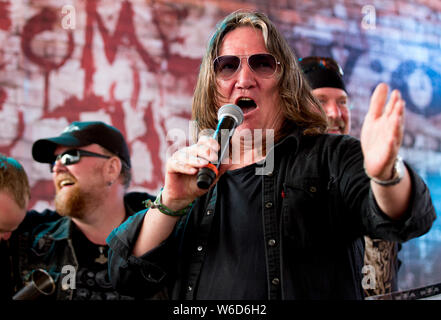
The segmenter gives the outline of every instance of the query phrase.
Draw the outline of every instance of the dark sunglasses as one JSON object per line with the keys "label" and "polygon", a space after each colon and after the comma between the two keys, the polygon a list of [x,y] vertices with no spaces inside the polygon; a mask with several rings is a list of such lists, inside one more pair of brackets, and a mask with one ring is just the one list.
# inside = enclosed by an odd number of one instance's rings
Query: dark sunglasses
{"label": "dark sunglasses", "polygon": [[221,79],[226,80],[230,78],[240,69],[241,65],[241,61],[246,58],[248,65],[253,72],[259,76],[263,78],[268,78],[275,74],[278,65],[280,64],[273,55],[265,53],[261,53],[259,54],[254,54],[249,56],[243,55],[225,55],[217,57],[213,62],[214,71],[217,77]]}
{"label": "dark sunglasses", "polygon": [[55,164],[55,162],[59,160],[60,161],[62,165],[66,166],[78,163],[82,157],[86,156],[91,157],[95,157],[108,159],[112,157],[110,156],[109,156],[83,150],[77,149],[70,149],[66,151],[56,156],[56,157],[52,164],[50,164],[50,171],[53,172],[53,168]]}
{"label": "dark sunglasses", "polygon": [[345,75],[344,74],[343,70],[340,66],[334,59],[328,57],[324,57],[312,56],[311,57],[301,58],[299,59],[299,63],[303,72],[306,74],[312,71],[322,68],[331,70],[337,73],[341,76]]}

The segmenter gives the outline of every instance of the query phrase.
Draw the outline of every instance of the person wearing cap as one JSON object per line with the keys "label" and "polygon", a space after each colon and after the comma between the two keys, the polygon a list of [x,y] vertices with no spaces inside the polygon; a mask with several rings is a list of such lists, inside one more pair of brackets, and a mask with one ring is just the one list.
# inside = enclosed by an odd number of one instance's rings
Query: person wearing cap
{"label": "person wearing cap", "polygon": [[[351,136],[326,134],[327,122],[324,111],[306,83],[293,52],[285,38],[267,16],[258,12],[240,10],[232,13],[218,23],[203,57],[193,98],[192,117],[199,131],[219,129],[217,114],[225,105],[235,104],[245,117],[232,134],[229,152],[221,161],[216,178],[208,188],[198,187],[198,173],[218,160],[219,143],[215,139],[201,135],[196,143],[178,150],[167,160],[164,187],[150,207],[131,217],[109,235],[109,274],[112,282],[121,292],[151,295],[164,285],[168,287],[171,299],[206,300],[223,300],[363,299],[363,294],[358,250],[362,250],[361,237],[365,234],[404,241],[427,232],[435,218],[434,208],[426,185],[412,169],[396,158],[402,140],[402,114],[404,103],[397,90],[387,99],[387,84],[380,85],[374,93],[363,129],[376,135],[362,134],[361,142]],[[274,143],[263,147],[259,140],[270,141],[272,135]]]}
{"label": "person wearing cap", "polygon": [[327,132],[338,134],[349,134],[351,127],[351,118],[349,106],[349,98],[343,78],[343,71],[339,64],[332,58],[324,57],[311,56],[299,59],[299,64],[311,88],[314,95],[320,102],[327,116],[328,124]]}
{"label": "person wearing cap", "polygon": [[[299,64],[311,88],[314,95],[320,102],[327,116],[328,122],[328,133],[339,134],[349,134],[351,127],[351,116],[348,92],[343,79],[343,69],[332,57],[308,56],[299,59]],[[364,287],[364,291],[367,296],[379,295],[389,293],[398,289],[397,280],[397,274],[400,263],[398,259],[399,244],[395,242],[379,239],[375,239],[365,236],[364,239],[365,245],[364,262],[365,274],[372,279]]]}
{"label": "person wearing cap", "polygon": [[129,299],[114,290],[109,282],[107,272],[107,246],[105,240],[111,231],[134,213],[146,207],[142,202],[153,197],[146,193],[126,192],[131,180],[131,164],[129,150],[125,140],[120,131],[114,127],[99,121],[73,122],[58,136],[35,141],[32,147],[32,157],[38,162],[47,163],[55,186],[54,210],[47,209],[41,213],[31,210],[19,228],[13,235],[18,243],[18,270],[24,285],[34,269],[41,268],[47,271],[56,282],[56,289],[52,297],[58,300],[104,300]]}
{"label": "person wearing cap", "polygon": [[13,231],[16,230],[25,217],[26,212],[30,197],[30,189],[27,175],[23,167],[18,161],[13,158],[0,154],[0,284],[0,301],[6,299],[10,299],[15,290],[14,285],[12,269],[11,252],[12,249],[9,240]]}

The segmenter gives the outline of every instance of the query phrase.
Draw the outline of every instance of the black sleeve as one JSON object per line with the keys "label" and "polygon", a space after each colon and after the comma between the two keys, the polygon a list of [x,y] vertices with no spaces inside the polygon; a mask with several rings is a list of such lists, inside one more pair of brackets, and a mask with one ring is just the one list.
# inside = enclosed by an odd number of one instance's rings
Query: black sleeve
{"label": "black sleeve", "polygon": [[422,235],[429,231],[436,217],[435,210],[431,198],[429,189],[420,176],[418,176],[412,168],[406,164],[411,180],[412,189],[411,194],[411,198],[408,209],[401,219],[397,220],[393,220],[383,213],[377,204],[371,189],[369,195],[370,209],[367,216],[364,217],[364,223],[368,228],[368,235],[374,238],[379,238],[392,241],[403,242]]}
{"label": "black sleeve", "polygon": [[422,235],[429,231],[436,217],[435,211],[428,188],[420,176],[406,163],[407,168],[410,176],[412,189],[411,196],[408,209],[401,219],[395,220],[388,217],[379,207],[376,201],[370,186],[370,181],[365,173],[363,165],[363,155],[361,149],[361,143],[357,140],[348,138],[340,154],[337,159],[337,167],[339,167],[341,180],[341,191],[343,195],[344,201],[350,210],[349,220],[356,219],[352,225],[358,225],[362,233],[376,239],[381,239],[399,242],[403,242]]}
{"label": "black sleeve", "polygon": [[132,251],[144,219],[144,217],[148,210],[144,210],[137,213],[131,217],[108,236],[107,241],[109,248],[108,263],[110,280],[115,289],[123,294],[144,298],[151,297],[166,287],[173,275],[173,267],[177,264],[173,261],[176,257],[174,246],[173,235],[167,240],[156,248],[139,257],[132,256]]}

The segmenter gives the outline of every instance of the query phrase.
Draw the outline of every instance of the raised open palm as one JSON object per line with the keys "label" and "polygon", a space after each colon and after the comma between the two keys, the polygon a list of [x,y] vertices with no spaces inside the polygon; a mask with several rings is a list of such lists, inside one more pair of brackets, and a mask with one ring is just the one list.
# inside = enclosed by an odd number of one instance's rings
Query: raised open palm
{"label": "raised open palm", "polygon": [[361,132],[361,144],[364,157],[364,163],[367,173],[371,176],[381,180],[387,180],[391,178],[394,163],[402,142],[403,134],[405,102],[401,97],[400,91],[396,90],[392,91],[389,101],[387,101],[388,87],[385,83],[380,83],[376,88],[371,98],[369,110],[364,121]]}

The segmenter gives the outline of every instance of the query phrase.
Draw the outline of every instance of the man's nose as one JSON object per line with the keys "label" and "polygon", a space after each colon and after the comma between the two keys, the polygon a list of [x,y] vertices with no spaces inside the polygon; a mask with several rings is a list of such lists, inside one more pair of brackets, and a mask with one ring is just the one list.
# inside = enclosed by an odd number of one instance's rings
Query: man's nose
{"label": "man's nose", "polygon": [[52,166],[51,168],[51,172],[55,173],[58,172],[66,171],[67,170],[65,165],[62,164],[60,160],[55,160],[55,161]]}
{"label": "man's nose", "polygon": [[336,101],[328,101],[324,107],[326,113],[328,117],[329,118],[333,119],[337,119],[341,118],[342,114],[340,108],[337,103]]}
{"label": "man's nose", "polygon": [[241,60],[241,64],[237,73],[236,77],[237,77],[236,87],[241,89],[246,88],[244,89],[249,88],[255,85],[255,75],[248,64],[247,59],[246,57],[242,57]]}

